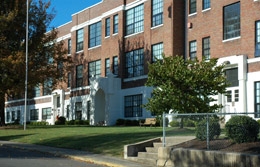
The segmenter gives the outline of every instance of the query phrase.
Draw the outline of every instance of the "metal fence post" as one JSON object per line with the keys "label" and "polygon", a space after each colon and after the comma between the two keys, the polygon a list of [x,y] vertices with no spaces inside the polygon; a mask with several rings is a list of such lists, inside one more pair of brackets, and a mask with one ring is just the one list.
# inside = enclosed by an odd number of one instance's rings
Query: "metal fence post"
{"label": "metal fence post", "polygon": [[165,147],[165,112],[163,112],[163,119],[162,117],[163,121],[163,147]]}
{"label": "metal fence post", "polygon": [[206,136],[207,134],[207,148],[209,151],[209,115],[207,113],[207,121],[205,122],[207,122],[206,126],[208,126],[206,128],[207,132]]}

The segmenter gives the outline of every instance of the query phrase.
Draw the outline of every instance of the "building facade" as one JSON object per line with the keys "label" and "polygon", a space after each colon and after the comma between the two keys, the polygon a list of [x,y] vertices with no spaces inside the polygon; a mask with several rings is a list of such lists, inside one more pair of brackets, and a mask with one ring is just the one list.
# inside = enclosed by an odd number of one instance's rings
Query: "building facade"
{"label": "building facade", "polygon": [[[167,55],[183,55],[188,59],[201,59],[219,58],[219,64],[225,63],[225,72],[230,85],[227,89],[229,95],[218,95],[216,102],[224,106],[222,112],[232,113],[253,112],[256,119],[260,117],[260,0],[254,0],[241,1],[235,0],[116,0],[104,0],[97,4],[72,15],[72,21],[58,27],[59,36],[58,40],[63,40],[73,61],[73,69],[66,75],[68,81],[54,90],[45,92],[36,88],[37,96],[29,100],[29,108],[27,112],[27,121],[47,121],[53,125],[57,115],[64,116],[69,120],[89,120],[91,125],[103,124],[112,126],[118,118],[127,119],[142,119],[153,115],[141,107],[151,95],[152,89],[144,85],[147,78],[148,64],[161,58],[161,53]],[[11,122],[18,118],[23,120],[24,100],[6,101],[6,123]]]}
{"label": "building facade", "polygon": [[[66,76],[68,80],[67,83],[62,84],[53,90],[47,90],[36,88],[36,97],[29,99],[29,101],[26,121],[46,121],[53,125],[57,116],[64,116],[68,120],[89,120],[91,125],[114,125],[119,118],[126,119],[141,119],[153,116],[150,112],[145,110],[141,105],[147,103],[147,98],[151,96],[152,88],[145,87],[145,81],[147,80],[148,64],[161,58],[162,52],[166,55],[184,55],[185,9],[185,2],[181,0],[104,0],[99,3],[72,15],[72,21],[57,28],[59,32],[59,37],[57,41],[63,40],[73,63],[73,69]],[[6,123],[10,123],[18,119],[23,123],[24,103],[24,99],[6,101]]]}

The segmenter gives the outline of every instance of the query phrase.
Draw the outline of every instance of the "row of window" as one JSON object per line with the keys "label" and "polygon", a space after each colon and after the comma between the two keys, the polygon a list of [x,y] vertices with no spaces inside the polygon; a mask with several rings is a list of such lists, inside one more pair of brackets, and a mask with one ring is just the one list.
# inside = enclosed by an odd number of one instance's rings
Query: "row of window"
{"label": "row of window", "polygon": [[[189,14],[193,14],[197,12],[197,0],[189,0]],[[202,0],[202,10],[205,10],[210,8],[211,6],[211,0]]]}
{"label": "row of window", "polygon": [[[205,60],[209,60],[210,58],[210,37],[206,37],[202,39],[202,54]],[[195,40],[191,41],[189,43],[189,56],[191,60],[195,60],[197,56],[197,41]]]}
{"label": "row of window", "polygon": [[[141,4],[126,11],[126,17],[125,32],[126,36],[136,33],[141,32],[144,30],[144,4]],[[89,25],[88,38],[89,36],[88,43],[88,48],[92,48],[101,45],[102,29],[102,25],[101,21],[100,21],[93,24]],[[163,24],[163,0],[152,0],[152,19],[151,17],[152,23],[151,27],[157,26]],[[84,47],[84,28],[82,28],[76,31],[76,52],[82,51]],[[118,14],[117,14],[113,16],[113,34],[117,34],[118,32],[119,19]],[[111,23],[110,18],[106,18],[105,21],[105,37],[109,37],[111,32],[111,26],[110,28]],[[69,39],[68,42],[68,54],[71,54],[71,39]]]}

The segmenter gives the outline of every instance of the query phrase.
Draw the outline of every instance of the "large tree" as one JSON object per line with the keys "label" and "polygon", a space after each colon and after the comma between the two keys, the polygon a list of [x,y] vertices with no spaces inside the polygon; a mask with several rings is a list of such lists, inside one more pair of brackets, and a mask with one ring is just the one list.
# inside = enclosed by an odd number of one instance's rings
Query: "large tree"
{"label": "large tree", "polygon": [[[26,19],[27,9],[26,0],[1,0],[0,13],[0,86],[0,109],[1,125],[5,124],[5,117],[4,110],[6,98],[22,98],[24,97],[26,62],[25,56],[26,46]],[[54,10],[48,10],[50,6],[50,3],[43,0],[30,0],[29,5],[29,12],[28,50],[28,96],[35,86],[42,84],[47,80],[51,81],[53,87],[64,79],[61,75],[65,72],[68,66],[69,59],[65,56],[66,51],[63,46],[63,42],[56,41],[58,32],[53,28],[51,31],[47,32],[49,28],[50,23],[54,17]]]}
{"label": "large tree", "polygon": [[159,115],[160,115],[164,112],[168,113],[171,109],[173,112],[184,113],[210,113],[215,112],[223,106],[219,105],[221,104],[211,103],[217,100],[213,98],[220,93],[226,93],[227,82],[223,71],[224,65],[217,65],[217,59],[204,60],[200,61],[196,60],[185,60],[180,56],[171,56],[167,57],[163,56],[163,60],[159,60],[154,63],[149,65],[149,69],[148,78],[146,85],[149,86],[154,87],[152,94],[152,97],[148,99],[148,103],[144,105],[145,108]]}

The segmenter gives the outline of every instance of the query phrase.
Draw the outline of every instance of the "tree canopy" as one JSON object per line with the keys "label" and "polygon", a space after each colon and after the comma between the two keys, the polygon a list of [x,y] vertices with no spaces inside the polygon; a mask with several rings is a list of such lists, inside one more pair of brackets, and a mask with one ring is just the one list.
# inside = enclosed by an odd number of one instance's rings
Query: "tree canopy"
{"label": "tree canopy", "polygon": [[200,61],[196,60],[186,60],[180,56],[171,56],[167,57],[163,56],[163,59],[155,62],[149,65],[149,69],[148,78],[146,85],[149,86],[154,87],[152,94],[152,97],[148,99],[148,103],[144,105],[146,109],[158,115],[162,114],[164,112],[168,113],[171,109],[173,112],[184,113],[208,113],[215,112],[223,106],[219,105],[221,104],[211,103],[217,100],[212,97],[221,93],[226,93],[226,88],[228,85],[226,78],[223,71],[224,65],[217,65],[217,59],[204,60]]}
{"label": "tree canopy", "polygon": [[[68,69],[70,60],[66,56],[66,51],[63,46],[63,42],[56,41],[58,33],[54,28],[50,31],[46,32],[55,14],[54,10],[50,10],[49,14],[46,10],[50,8],[50,3],[43,0],[31,0],[29,4],[29,12],[28,51],[28,94],[32,96],[32,91],[35,86],[42,84],[49,79],[53,83],[50,85],[54,86],[65,78],[61,75]],[[4,124],[4,104],[6,96],[14,98],[22,98],[24,93],[25,83],[26,59],[25,61],[26,39],[26,15],[27,13],[26,0],[2,0],[0,8],[0,69],[1,67],[0,76],[0,103],[1,123]]]}

